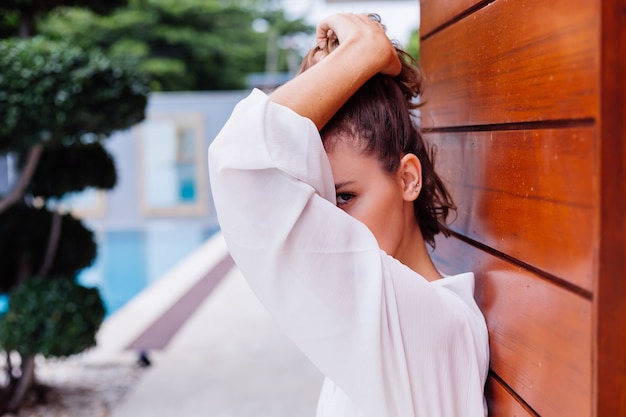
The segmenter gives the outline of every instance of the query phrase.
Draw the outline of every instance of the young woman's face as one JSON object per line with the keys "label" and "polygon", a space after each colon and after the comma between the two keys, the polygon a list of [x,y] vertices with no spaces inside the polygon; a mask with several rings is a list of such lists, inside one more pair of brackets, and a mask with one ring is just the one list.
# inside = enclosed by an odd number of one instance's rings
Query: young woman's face
{"label": "young woman's face", "polygon": [[339,140],[328,154],[336,189],[337,206],[353,217],[365,224],[375,236],[381,249],[391,256],[396,256],[396,252],[403,240],[403,233],[406,229],[405,222],[412,218],[412,202],[407,205],[403,195],[403,183],[399,175],[390,174],[383,170],[375,156],[370,156],[360,153],[352,144]]}

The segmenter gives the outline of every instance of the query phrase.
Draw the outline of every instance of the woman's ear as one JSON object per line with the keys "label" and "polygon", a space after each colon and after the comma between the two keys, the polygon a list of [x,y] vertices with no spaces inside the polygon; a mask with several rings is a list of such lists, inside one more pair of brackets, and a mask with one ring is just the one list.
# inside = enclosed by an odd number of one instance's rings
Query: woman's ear
{"label": "woman's ear", "polygon": [[417,156],[411,153],[408,153],[401,158],[400,165],[398,170],[399,178],[400,179],[403,192],[403,199],[406,201],[412,201],[416,200],[420,193],[422,185],[422,170],[421,163]]}

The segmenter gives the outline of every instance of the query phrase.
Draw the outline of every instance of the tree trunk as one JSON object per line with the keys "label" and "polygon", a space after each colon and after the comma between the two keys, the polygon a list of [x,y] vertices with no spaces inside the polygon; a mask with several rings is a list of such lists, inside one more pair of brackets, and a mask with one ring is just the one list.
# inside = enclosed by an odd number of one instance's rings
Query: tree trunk
{"label": "tree trunk", "polygon": [[44,259],[38,273],[39,276],[43,276],[47,275],[52,265],[54,259],[56,255],[59,241],[61,233],[61,229],[62,221],[61,214],[57,211],[52,212],[51,227],[46,251]]}
{"label": "tree trunk", "polygon": [[18,181],[16,183],[13,188],[4,198],[0,199],[0,214],[10,206],[18,201],[23,195],[26,188],[30,182],[40,159],[41,154],[43,151],[43,145],[34,145],[30,150],[27,160],[23,168]]}
{"label": "tree trunk", "polygon": [[28,393],[29,393],[35,382],[35,355],[22,356],[21,371],[21,375],[9,400],[6,407],[7,411],[17,411],[23,403]]}
{"label": "tree trunk", "polygon": [[32,11],[28,10],[23,10],[20,17],[19,32],[19,37],[26,38],[31,37],[35,35],[35,15]]}
{"label": "tree trunk", "polygon": [[11,353],[8,349],[5,353],[6,355],[6,376],[8,383],[8,385],[12,384],[13,378],[14,380],[13,373],[13,367],[10,355],[11,355]]}

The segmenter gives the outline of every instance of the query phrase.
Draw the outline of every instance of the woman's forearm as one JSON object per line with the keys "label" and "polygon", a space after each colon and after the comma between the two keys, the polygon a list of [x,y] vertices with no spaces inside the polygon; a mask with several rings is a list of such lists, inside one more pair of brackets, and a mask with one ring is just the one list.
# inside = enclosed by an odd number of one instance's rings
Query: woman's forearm
{"label": "woman's forearm", "polygon": [[370,78],[377,73],[367,68],[358,67],[355,62],[349,60],[349,54],[340,55],[333,53],[314,66],[275,91],[269,96],[272,101],[290,108],[299,114],[312,120],[318,129],[322,128],[351,96]]}

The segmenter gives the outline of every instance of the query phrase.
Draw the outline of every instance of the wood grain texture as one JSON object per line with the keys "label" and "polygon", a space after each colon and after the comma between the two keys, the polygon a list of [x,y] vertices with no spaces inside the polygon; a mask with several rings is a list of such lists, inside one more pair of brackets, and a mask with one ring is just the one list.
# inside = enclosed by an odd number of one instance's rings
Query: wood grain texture
{"label": "wood grain texture", "polygon": [[487,379],[485,393],[488,403],[489,413],[489,417],[537,417],[537,414],[522,404],[503,386],[501,382],[492,376]]}
{"label": "wood grain texture", "polygon": [[491,415],[592,416],[626,416],[626,195],[626,0],[422,0],[421,61],[426,77],[422,125],[432,131],[424,136],[439,144],[439,168],[450,184],[461,211],[453,227],[457,238],[438,241],[437,263],[445,272],[476,271],[477,279],[476,296],[484,312],[490,332],[493,373],[486,386]]}
{"label": "wood grain texture", "polygon": [[428,36],[436,29],[443,25],[448,24],[456,18],[476,6],[486,1],[483,0],[420,0],[420,8],[421,16],[427,16],[429,19],[422,19],[420,26],[420,33],[422,37]]}
{"label": "wood grain texture", "polygon": [[602,5],[602,97],[600,161],[602,182],[600,219],[602,240],[599,255],[599,271],[594,299],[596,303],[594,314],[596,340],[594,346],[596,354],[596,371],[594,377],[596,392],[595,417],[626,416],[626,79],[626,0],[603,0]]}
{"label": "wood grain texture", "polygon": [[425,139],[437,146],[436,168],[448,185],[458,207],[457,218],[451,225],[455,231],[546,273],[556,276],[591,293],[593,289],[593,278],[597,265],[594,261],[594,254],[599,244],[597,237],[597,221],[593,215],[599,206],[599,182],[594,163],[590,161],[597,146],[597,130],[593,127],[563,129],[543,129],[528,131],[509,131],[442,133],[426,134]]}
{"label": "wood grain texture", "polygon": [[541,416],[587,417],[591,415],[592,407],[591,365],[592,361],[592,301],[541,278],[535,274],[454,238],[438,239],[435,257],[436,264],[443,272],[450,273],[473,270],[477,277],[475,295],[486,319],[490,337],[491,369],[528,404]]}
{"label": "wood grain texture", "polygon": [[[421,49],[421,61],[426,77],[423,117],[424,126],[437,128],[539,121],[594,118],[598,117],[599,57],[599,24],[598,3],[587,0],[535,0],[515,1],[497,0],[422,42]],[[432,17],[425,15],[422,20],[429,21]]]}

